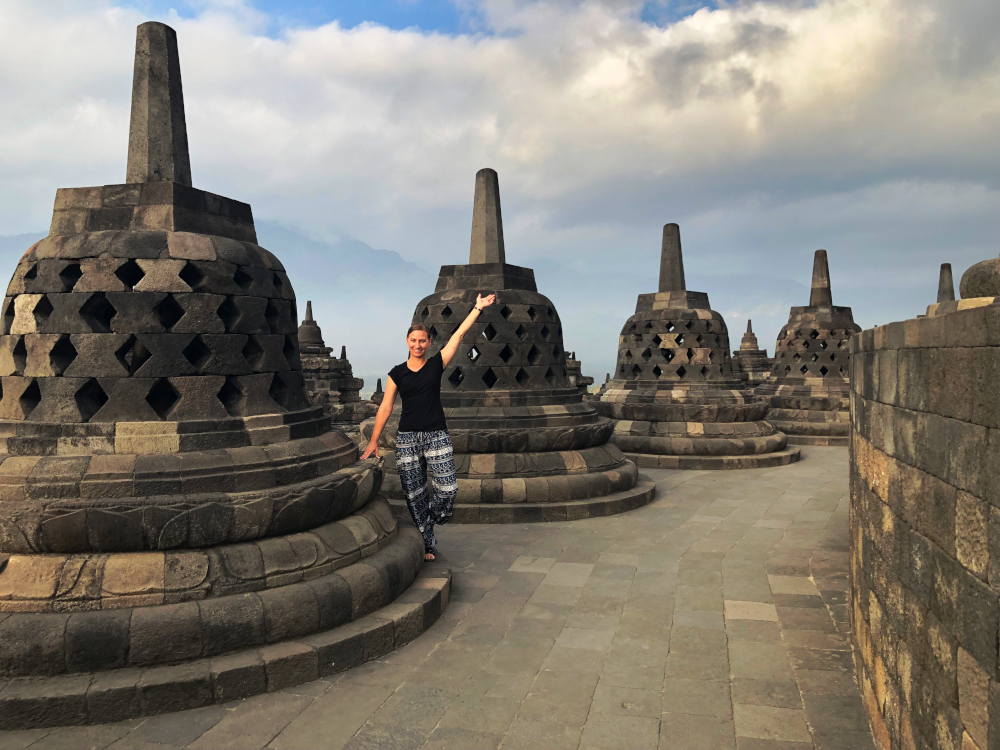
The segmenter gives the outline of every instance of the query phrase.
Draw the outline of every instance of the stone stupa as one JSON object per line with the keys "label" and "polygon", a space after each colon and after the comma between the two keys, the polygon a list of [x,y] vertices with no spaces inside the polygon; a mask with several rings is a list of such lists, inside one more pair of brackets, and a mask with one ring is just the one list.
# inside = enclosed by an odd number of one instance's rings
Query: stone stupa
{"label": "stone stupa", "polygon": [[223,702],[316,679],[375,657],[416,636],[447,603],[447,572],[442,570],[407,592],[423,566],[422,544],[415,530],[400,527],[379,491],[381,472],[375,461],[358,462],[358,449],[304,393],[296,332],[295,295],[280,261],[257,243],[250,205],[192,188],[175,31],[159,22],[138,26],[126,184],[57,190],[50,234],[21,257],[4,300],[0,344],[2,461],[0,479],[0,729],[108,722]]}
{"label": "stone stupa", "polygon": [[594,382],[594,378],[582,374],[582,364],[576,357],[575,351],[567,354],[566,361],[566,366],[570,383],[580,392],[581,396],[586,397],[589,392],[589,388]]}
{"label": "stone stupa", "polygon": [[307,301],[305,317],[298,329],[303,378],[307,395],[311,403],[324,406],[331,417],[332,425],[349,433],[356,433],[362,421],[373,416],[377,410],[377,405],[360,399],[360,392],[364,385],[364,380],[353,376],[353,369],[347,357],[346,347],[342,347],[339,358],[331,356],[332,348],[325,345],[320,327],[313,318],[311,301]]}
{"label": "stone stupa", "polygon": [[742,339],[739,350],[733,351],[733,369],[748,388],[754,388],[769,377],[773,364],[772,360],[767,356],[767,351],[760,349],[757,338],[752,329],[752,321],[748,320],[747,330]]}
{"label": "stone stupa", "polygon": [[827,254],[825,250],[816,250],[814,261],[810,302],[808,306],[791,308],[789,321],[779,334],[775,349],[774,363],[770,377],[755,390],[755,395],[772,406],[768,418],[776,427],[786,433],[790,444],[825,445],[847,445],[849,432],[849,374],[850,338],[861,329],[854,321],[851,308],[833,306]]}
{"label": "stone stupa", "polygon": [[686,290],[678,224],[666,224],[663,233],[658,293],[638,295],[635,314],[626,321],[620,335],[615,375],[596,404],[600,414],[617,420],[613,440],[640,468],[709,469],[744,468],[783,465],[799,459],[799,450],[786,448],[786,437],[766,421],[767,405],[754,402],[732,367],[727,327],[721,315],[709,308],[708,294]]}
{"label": "stone stupa", "polygon": [[[490,168],[477,172],[469,265],[442,266],[435,292],[418,302],[412,322],[428,325],[433,338],[432,355],[441,348],[473,308],[478,294],[497,293],[497,299],[478,319],[443,374],[441,397],[454,447],[459,488],[453,522],[522,522],[576,519],[625,511],[650,501],[654,490],[652,482],[638,476],[636,468],[609,439],[614,425],[598,415],[569,380],[560,319],[552,302],[537,291],[533,270],[506,263],[497,173]],[[399,414],[398,407],[379,440],[386,460],[385,493],[400,502],[403,496],[392,451]],[[372,419],[362,426],[363,438],[371,437]]]}

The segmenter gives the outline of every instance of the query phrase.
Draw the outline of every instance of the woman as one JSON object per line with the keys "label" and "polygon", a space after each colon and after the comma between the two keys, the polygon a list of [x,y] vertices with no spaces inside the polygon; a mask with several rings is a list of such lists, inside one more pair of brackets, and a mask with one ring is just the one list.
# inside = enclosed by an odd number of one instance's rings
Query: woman
{"label": "woman", "polygon": [[[446,523],[451,517],[458,487],[452,447],[440,398],[441,381],[444,370],[456,354],[461,341],[484,309],[495,301],[495,293],[484,297],[478,295],[474,308],[439,353],[428,359],[425,355],[433,342],[426,326],[418,324],[410,327],[406,339],[409,352],[408,360],[392,369],[388,376],[383,400],[378,410],[370,441],[361,458],[366,459],[373,453],[378,457],[378,440],[393,409],[397,389],[402,399],[402,411],[396,439],[396,464],[411,517],[423,536],[425,548],[425,560],[433,561],[437,541],[433,532],[434,525]],[[433,497],[428,492],[428,474],[432,485]]]}

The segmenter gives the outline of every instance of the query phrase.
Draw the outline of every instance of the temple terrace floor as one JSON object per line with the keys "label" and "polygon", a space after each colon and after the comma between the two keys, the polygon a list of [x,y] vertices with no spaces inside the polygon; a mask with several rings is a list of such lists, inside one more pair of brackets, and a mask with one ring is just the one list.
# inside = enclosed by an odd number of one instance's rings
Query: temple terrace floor
{"label": "temple terrace floor", "polygon": [[657,482],[657,499],[644,508],[618,516],[562,523],[441,527],[439,561],[454,572],[451,604],[436,625],[401,650],[341,675],[234,703],[109,725],[0,733],[0,749],[107,748],[220,748],[434,750],[503,750],[767,748],[871,748],[871,736],[854,680],[848,622],[848,505],[847,448],[804,447],[802,462],[779,468],[738,471],[644,471]]}

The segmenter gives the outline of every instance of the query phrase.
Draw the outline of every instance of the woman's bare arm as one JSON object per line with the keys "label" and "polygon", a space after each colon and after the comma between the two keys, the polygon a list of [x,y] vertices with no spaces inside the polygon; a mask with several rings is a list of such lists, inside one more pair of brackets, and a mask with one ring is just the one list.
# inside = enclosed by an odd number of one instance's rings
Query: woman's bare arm
{"label": "woman's bare arm", "polygon": [[378,441],[386,423],[392,412],[397,391],[397,387],[391,377],[387,377],[387,380],[382,403],[380,405],[376,415],[375,423],[370,441],[360,459],[367,459],[373,452],[376,457],[380,457],[378,449]]}
{"label": "woman's bare arm", "polygon": [[495,302],[495,294],[491,294],[484,298],[481,294],[477,296],[477,300],[473,310],[469,314],[442,349],[441,353],[443,364],[446,367],[455,355],[465,334],[470,330],[472,326],[478,318],[483,308],[487,307]]}

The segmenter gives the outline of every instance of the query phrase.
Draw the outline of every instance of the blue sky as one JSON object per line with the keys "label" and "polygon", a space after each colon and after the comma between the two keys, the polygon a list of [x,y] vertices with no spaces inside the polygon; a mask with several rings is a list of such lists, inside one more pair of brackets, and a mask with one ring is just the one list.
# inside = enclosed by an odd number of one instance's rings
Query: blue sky
{"label": "blue sky", "polygon": [[[287,27],[318,26],[337,20],[344,28],[351,28],[365,22],[372,22],[397,30],[411,27],[451,34],[470,32],[488,32],[473,2],[464,0],[250,0],[250,6],[268,15],[271,23],[269,34],[278,34]],[[715,0],[652,0],[644,4],[639,15],[645,22],[657,24],[671,23],[702,8],[715,8],[720,4]],[[163,15],[173,10],[183,18],[195,17],[205,6],[204,0],[133,0],[122,4],[132,6],[152,16]]]}

